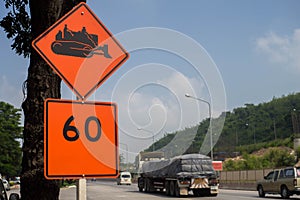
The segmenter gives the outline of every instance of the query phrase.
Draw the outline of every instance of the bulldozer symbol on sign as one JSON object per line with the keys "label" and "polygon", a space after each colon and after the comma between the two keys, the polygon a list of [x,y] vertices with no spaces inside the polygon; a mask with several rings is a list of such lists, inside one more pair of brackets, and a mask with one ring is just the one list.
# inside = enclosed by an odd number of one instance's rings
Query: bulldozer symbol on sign
{"label": "bulldozer symbol on sign", "polygon": [[85,27],[83,27],[81,31],[76,32],[69,29],[68,28],[66,24],[62,33],[61,29],[56,35],[56,40],[52,43],[51,48],[53,52],[57,54],[64,55],[79,57],[89,58],[93,56],[94,54],[98,55],[102,55],[106,58],[113,58],[109,55],[108,50],[108,46],[109,45],[105,44],[102,46],[98,46],[98,35],[94,34],[90,34],[87,32]]}

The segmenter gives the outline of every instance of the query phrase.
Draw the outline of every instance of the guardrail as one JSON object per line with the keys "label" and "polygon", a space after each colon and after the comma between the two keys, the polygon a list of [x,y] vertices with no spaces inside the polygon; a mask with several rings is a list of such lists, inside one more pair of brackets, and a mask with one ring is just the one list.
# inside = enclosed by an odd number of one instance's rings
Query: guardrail
{"label": "guardrail", "polygon": [[274,169],[263,169],[261,170],[252,170],[232,171],[221,171],[220,174],[220,188],[232,189],[251,190],[256,190],[256,181],[259,180],[263,179],[264,176],[268,173]]}

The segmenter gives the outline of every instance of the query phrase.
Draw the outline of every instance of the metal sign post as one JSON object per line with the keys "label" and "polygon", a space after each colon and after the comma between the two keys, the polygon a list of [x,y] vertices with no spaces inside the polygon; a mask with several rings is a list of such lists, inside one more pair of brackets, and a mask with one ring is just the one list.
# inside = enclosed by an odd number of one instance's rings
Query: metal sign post
{"label": "metal sign post", "polygon": [[76,195],[76,200],[86,200],[87,198],[86,183],[86,179],[84,178],[79,179],[77,180]]}

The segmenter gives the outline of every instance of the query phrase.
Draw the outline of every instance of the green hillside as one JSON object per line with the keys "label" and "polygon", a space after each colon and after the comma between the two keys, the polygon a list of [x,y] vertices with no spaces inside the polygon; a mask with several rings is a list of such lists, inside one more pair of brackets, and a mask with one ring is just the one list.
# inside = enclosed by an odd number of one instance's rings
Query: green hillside
{"label": "green hillside", "polygon": [[[251,104],[246,104],[242,107],[236,108],[226,113],[226,117],[224,127],[217,143],[214,147],[214,153],[221,152],[243,152],[250,153],[264,147],[277,146],[293,146],[293,137],[299,135],[300,105],[300,93],[296,93],[280,97],[282,98],[274,98],[269,102],[261,103],[257,105]],[[205,119],[197,126],[184,129],[175,133],[169,133],[154,144],[156,149],[160,149],[166,152],[167,157],[171,157],[175,155],[183,148],[180,144],[187,144],[191,143],[190,147],[184,153],[191,153],[198,152],[206,134],[209,123],[209,119]],[[171,141],[174,142],[174,137],[181,142],[175,142],[177,147],[175,151],[169,152],[172,145],[168,145]],[[192,135],[191,131],[197,129],[197,133],[196,136]],[[144,151],[152,151],[152,145],[150,147]],[[167,144],[168,148],[165,147]]]}

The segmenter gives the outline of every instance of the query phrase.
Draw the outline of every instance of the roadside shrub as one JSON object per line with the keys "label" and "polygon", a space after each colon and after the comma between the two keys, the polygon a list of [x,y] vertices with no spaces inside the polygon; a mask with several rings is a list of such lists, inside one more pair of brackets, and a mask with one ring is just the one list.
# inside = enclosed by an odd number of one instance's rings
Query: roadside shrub
{"label": "roadside shrub", "polygon": [[265,154],[261,156],[253,155],[245,153],[243,154],[242,159],[234,160],[231,159],[224,162],[224,170],[228,171],[241,170],[250,170],[259,169],[274,168],[290,166],[294,165],[296,160],[294,155],[289,153],[287,150],[283,149],[270,149],[270,150],[265,153]]}

